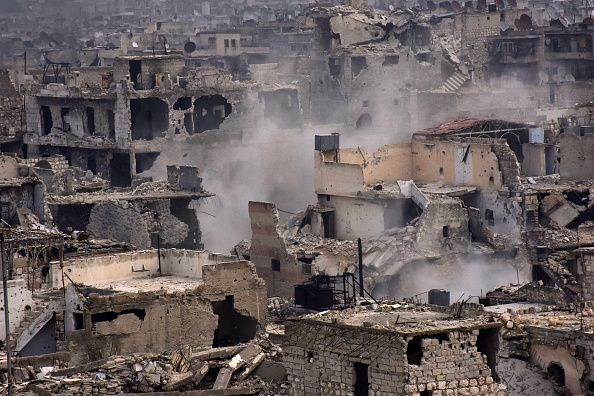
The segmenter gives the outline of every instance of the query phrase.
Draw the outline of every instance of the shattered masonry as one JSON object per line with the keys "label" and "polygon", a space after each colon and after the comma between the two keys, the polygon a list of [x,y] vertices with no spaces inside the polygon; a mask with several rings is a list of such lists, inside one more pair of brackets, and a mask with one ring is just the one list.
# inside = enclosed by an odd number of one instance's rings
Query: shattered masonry
{"label": "shattered masonry", "polygon": [[582,395],[594,393],[594,126],[594,22],[591,2],[523,0],[428,1],[423,0],[303,2],[155,1],[10,0],[0,4],[0,232],[7,301],[1,296],[0,340],[0,383],[1,393],[47,395],[165,394],[170,395],[373,395],[447,396],[456,395]]}

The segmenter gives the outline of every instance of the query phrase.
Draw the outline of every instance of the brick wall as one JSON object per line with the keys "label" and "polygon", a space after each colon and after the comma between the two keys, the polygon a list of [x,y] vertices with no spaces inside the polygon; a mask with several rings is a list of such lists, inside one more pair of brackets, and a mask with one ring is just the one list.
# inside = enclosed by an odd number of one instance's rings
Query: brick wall
{"label": "brick wall", "polygon": [[65,157],[61,155],[54,155],[49,157],[35,158],[21,159],[20,162],[28,166],[34,167],[42,161],[46,162],[50,165],[52,170],[57,173],[67,169],[69,165]]}

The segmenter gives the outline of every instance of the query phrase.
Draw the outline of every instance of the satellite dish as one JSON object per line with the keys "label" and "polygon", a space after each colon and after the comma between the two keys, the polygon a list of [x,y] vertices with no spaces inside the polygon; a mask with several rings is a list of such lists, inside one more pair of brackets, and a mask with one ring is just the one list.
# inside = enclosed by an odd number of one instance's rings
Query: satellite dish
{"label": "satellite dish", "polygon": [[135,42],[133,42],[132,45],[135,49],[136,48],[138,47],[138,44]]}
{"label": "satellite dish", "polygon": [[394,6],[390,4],[388,7],[390,11],[394,11]]}

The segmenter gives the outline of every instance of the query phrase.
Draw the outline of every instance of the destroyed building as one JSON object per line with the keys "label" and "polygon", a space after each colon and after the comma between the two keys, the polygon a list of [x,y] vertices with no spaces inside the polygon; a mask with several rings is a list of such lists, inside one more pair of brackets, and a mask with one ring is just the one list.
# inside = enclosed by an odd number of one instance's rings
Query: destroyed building
{"label": "destroyed building", "polygon": [[[187,346],[200,347],[227,346],[251,340],[255,336],[257,329],[264,325],[266,316],[264,283],[257,277],[251,263],[198,250],[164,250],[137,251],[108,255],[88,255],[49,263],[49,272],[38,290],[17,281],[13,290],[29,307],[23,317],[18,311],[11,315],[14,349],[20,356],[32,356],[68,350],[71,364],[75,365],[116,355],[138,352],[159,353]],[[56,292],[67,281],[65,293]],[[167,327],[161,326],[163,319],[168,323]],[[16,275],[14,280],[27,279],[22,277]]]}
{"label": "destroyed building", "polygon": [[[592,32],[586,15],[573,18],[573,24],[562,18],[563,23],[555,22],[558,11],[541,14],[538,9],[502,1],[482,6],[475,2],[453,5],[448,2],[414,4],[409,10],[395,9],[390,12],[343,6],[313,8],[310,13],[315,23],[311,68],[312,118],[318,121],[342,122],[349,128],[375,128],[375,135],[395,124],[399,133],[426,128],[447,119],[470,117],[499,118],[521,122],[536,122],[542,117],[550,117],[553,110],[572,108],[575,103],[590,100],[593,80],[588,71],[592,60]],[[333,107],[331,112],[320,111],[322,102]]]}
{"label": "destroyed building", "polygon": [[[11,0],[0,5],[0,84],[0,240],[6,280],[5,320],[0,326],[6,357],[0,357],[0,383],[16,385],[16,394],[73,394],[169,393],[177,395],[284,394],[524,395],[589,394],[594,388],[590,335],[594,289],[594,147],[592,122],[593,2],[580,0],[368,1],[313,3],[153,0],[134,3],[111,0],[88,4],[79,0]],[[227,246],[247,237],[230,254],[208,253],[204,248]]]}
{"label": "destroyed building", "polygon": [[[259,338],[266,321],[266,300],[264,283],[256,274],[252,264],[232,257],[202,251],[168,249],[135,251],[104,241],[66,240],[63,235],[49,230],[33,232],[20,227],[12,230],[2,229],[3,247],[7,249],[6,262],[11,278],[7,281],[10,311],[2,318],[2,328],[10,332],[3,334],[4,347],[13,355],[3,357],[1,370],[5,385],[7,376],[17,393],[50,394],[120,394],[124,392],[139,392],[205,389],[223,390],[233,387],[232,394],[254,394],[257,389],[268,386],[258,378],[249,378],[265,359],[273,359],[279,350],[264,339]],[[48,270],[37,273],[39,263]]]}
{"label": "destroyed building", "polygon": [[453,320],[444,314],[421,310],[396,308],[382,311],[359,310],[314,314],[287,323],[284,347],[284,359],[292,385],[297,395],[319,394],[355,394],[442,395],[459,393],[464,394],[507,395],[506,386],[499,383],[496,368],[500,323],[477,319],[461,321]]}
{"label": "destroyed building", "polygon": [[[412,290],[411,277],[403,275],[417,272],[427,265],[435,271],[442,271],[442,282],[447,282],[449,268],[472,268],[471,262],[487,260],[493,263],[490,271],[502,270],[509,282],[533,279],[567,291],[571,284],[579,285],[572,250],[591,243],[592,179],[582,179],[586,172],[577,171],[575,161],[587,161],[588,154],[565,159],[564,146],[576,139],[590,139],[589,132],[580,137],[569,129],[553,136],[551,131],[524,124],[494,120],[468,120],[456,121],[415,133],[410,143],[384,146],[372,154],[359,149],[341,149],[338,135],[317,137],[315,158],[317,202],[283,229],[273,204],[250,203],[253,236],[248,254],[266,281],[270,295],[291,296],[293,285],[305,280],[312,274],[335,275],[354,271],[357,261],[354,240],[363,239],[363,261],[366,267],[366,286],[378,296]],[[548,265],[543,245],[559,253],[550,262],[562,260],[567,270]],[[568,303],[575,302],[575,290],[568,293]],[[563,271],[574,273],[571,283]],[[564,235],[563,240],[554,241],[555,235]],[[560,172],[565,177],[550,176],[554,172]],[[549,275],[540,275],[541,266]]]}
{"label": "destroyed building", "polygon": [[21,99],[15,86],[7,69],[0,69],[0,152],[21,153],[22,138],[24,115],[21,108],[22,106]]}
{"label": "destroyed building", "polygon": [[76,70],[67,65],[60,65],[41,71],[37,76],[37,83],[30,86],[27,98],[27,133],[25,139],[30,156],[62,154],[67,158],[70,164],[91,172],[107,180],[115,187],[131,187],[134,177],[150,168],[168,139],[187,137],[207,130],[218,129],[223,120],[231,114],[241,93],[224,73],[214,70],[186,70],[181,56],[173,55],[133,56],[117,58],[113,67],[102,68],[92,67]]}
{"label": "destroyed building", "polygon": [[[139,248],[146,248],[159,246],[198,249],[202,247],[200,226],[192,202],[212,196],[204,190],[196,168],[172,166],[167,167],[168,181],[156,181],[146,180],[133,188],[115,190],[110,188],[109,182],[77,167],[71,167],[62,155],[23,160],[9,156],[0,156],[3,172],[3,195],[0,199],[3,224],[28,226],[32,223],[52,227],[69,234],[82,231],[91,233],[96,238],[127,242]],[[28,219],[29,214],[33,215],[33,221]]]}

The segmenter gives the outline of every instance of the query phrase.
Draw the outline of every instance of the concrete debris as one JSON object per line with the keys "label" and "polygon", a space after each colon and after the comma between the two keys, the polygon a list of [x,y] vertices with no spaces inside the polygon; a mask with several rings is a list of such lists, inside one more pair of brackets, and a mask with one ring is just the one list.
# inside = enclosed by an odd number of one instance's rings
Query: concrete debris
{"label": "concrete debris", "polygon": [[549,218],[552,222],[561,227],[565,227],[575,219],[579,215],[579,211],[560,194],[551,194],[544,198],[542,208],[543,214]]}
{"label": "concrete debris", "polygon": [[[95,395],[145,393],[156,395],[397,395],[412,396],[559,394],[582,395],[594,391],[594,100],[594,16],[591,2],[576,0],[435,1],[419,0],[323,2],[233,1],[13,0],[0,2],[0,244],[6,287],[0,324],[0,394],[13,384],[16,394]],[[203,248],[228,249],[239,240],[229,254],[211,253]]]}
{"label": "concrete debris", "polygon": [[[91,362],[83,366],[63,369],[49,367],[29,368],[17,389],[17,394],[24,394],[28,391],[38,394],[46,394],[83,395],[164,392],[176,391],[181,392],[197,389],[229,390],[229,393],[221,392],[213,394],[254,394],[254,387],[261,390],[270,385],[260,381],[248,381],[256,368],[266,359],[275,359],[278,348],[262,340],[261,344],[255,343],[234,347],[234,351],[238,350],[242,365],[234,365],[234,359],[229,360],[227,355],[221,354],[221,349],[216,350],[192,351],[188,348],[168,353],[157,355],[140,354],[115,356],[96,362]],[[212,376],[211,368],[221,367],[216,378]],[[234,376],[234,372],[242,366],[246,369]],[[208,356],[209,360],[201,360]],[[200,394],[191,392],[187,394]]]}

